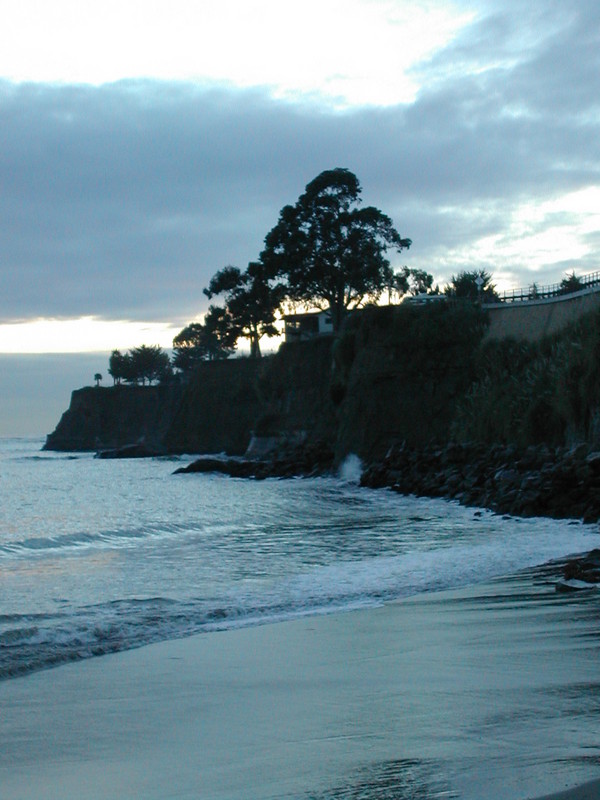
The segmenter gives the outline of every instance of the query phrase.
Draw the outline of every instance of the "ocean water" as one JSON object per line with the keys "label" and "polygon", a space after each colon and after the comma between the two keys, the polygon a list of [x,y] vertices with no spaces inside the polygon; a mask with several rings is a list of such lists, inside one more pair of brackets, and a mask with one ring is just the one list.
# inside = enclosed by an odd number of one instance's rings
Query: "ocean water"
{"label": "ocean water", "polygon": [[356,485],[360,470],[356,457],[345,465],[338,477],[288,480],[244,481],[217,475],[172,475],[175,469],[193,458],[170,459],[98,460],[91,454],[44,453],[38,439],[3,439],[0,448],[0,679],[8,679],[64,663],[217,629],[266,624],[292,618],[379,605],[414,595],[468,586],[599,546],[598,527],[560,520],[506,518],[444,501],[399,496],[390,492],[366,490]]}

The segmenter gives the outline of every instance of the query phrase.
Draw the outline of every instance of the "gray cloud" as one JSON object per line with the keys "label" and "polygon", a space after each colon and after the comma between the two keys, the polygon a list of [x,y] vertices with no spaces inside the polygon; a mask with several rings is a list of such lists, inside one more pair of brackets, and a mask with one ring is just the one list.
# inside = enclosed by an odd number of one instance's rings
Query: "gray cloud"
{"label": "gray cloud", "polygon": [[[487,3],[480,18],[420,70],[424,86],[414,103],[391,108],[333,112],[311,102],[277,102],[263,91],[144,81],[119,83],[101,87],[0,84],[0,319],[93,314],[110,318],[186,321],[204,308],[202,289],[215,271],[229,262],[243,266],[257,255],[283,204],[295,201],[306,183],[323,169],[345,165],[357,173],[363,185],[365,201],[391,214],[402,235],[413,238],[413,250],[399,259],[448,277],[462,267],[460,257],[447,261],[445,251],[468,247],[481,236],[504,233],[511,211],[521,202],[538,201],[599,182],[600,12],[595,3],[579,2],[573,10],[551,0],[525,10],[521,3]],[[514,266],[515,279],[524,285],[531,280],[526,264]],[[596,269],[592,260],[568,267]]]}

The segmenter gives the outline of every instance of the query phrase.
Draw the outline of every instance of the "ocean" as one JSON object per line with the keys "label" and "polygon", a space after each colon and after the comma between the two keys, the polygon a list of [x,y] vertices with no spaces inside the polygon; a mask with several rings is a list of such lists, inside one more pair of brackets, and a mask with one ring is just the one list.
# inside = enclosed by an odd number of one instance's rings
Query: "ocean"
{"label": "ocean", "polygon": [[351,459],[336,477],[255,481],[203,474],[173,475],[174,470],[193,457],[118,460],[98,460],[91,455],[42,452],[42,439],[1,439],[0,444],[0,597],[0,679],[7,680],[58,665],[209,631],[270,624],[289,619],[376,606],[412,596],[465,587],[591,549],[598,544],[597,527],[561,520],[508,518],[441,500],[399,496],[389,491],[360,489],[358,459]]}

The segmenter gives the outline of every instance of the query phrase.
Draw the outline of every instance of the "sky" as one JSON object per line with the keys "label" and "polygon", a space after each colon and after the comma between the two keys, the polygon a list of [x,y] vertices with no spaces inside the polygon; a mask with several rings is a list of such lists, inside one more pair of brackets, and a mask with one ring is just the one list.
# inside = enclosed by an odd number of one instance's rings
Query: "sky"
{"label": "sky", "polygon": [[[68,404],[70,389],[93,382],[93,372],[106,372],[108,352],[142,343],[168,345],[181,327],[203,315],[208,302],[201,292],[215,272],[230,263],[242,268],[256,258],[283,205],[295,202],[307,183],[324,169],[347,167],[359,177],[364,204],[375,205],[391,217],[401,236],[413,239],[411,250],[391,255],[392,265],[426,269],[442,286],[461,270],[487,268],[499,290],[558,282],[570,270],[582,275],[600,269],[600,6],[597,1],[517,0],[287,0],[103,0],[3,1],[0,35],[0,366],[4,388],[0,401],[0,434],[50,431]],[[31,390],[33,374],[46,386],[37,406],[21,416],[9,414],[7,399]],[[49,381],[40,367],[47,353],[70,354],[82,373],[66,368]],[[92,352],[99,366],[87,371]]]}

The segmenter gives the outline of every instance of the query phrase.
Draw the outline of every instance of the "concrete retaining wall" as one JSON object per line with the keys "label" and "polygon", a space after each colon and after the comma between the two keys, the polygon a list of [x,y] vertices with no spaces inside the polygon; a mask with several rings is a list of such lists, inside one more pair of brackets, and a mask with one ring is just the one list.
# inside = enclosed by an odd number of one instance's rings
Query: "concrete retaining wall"
{"label": "concrete retaining wall", "polygon": [[570,295],[544,299],[510,303],[488,304],[483,305],[489,315],[490,323],[487,338],[501,339],[510,337],[532,341],[538,340],[545,336],[557,332],[586,313],[600,307],[600,287],[592,287]]}

